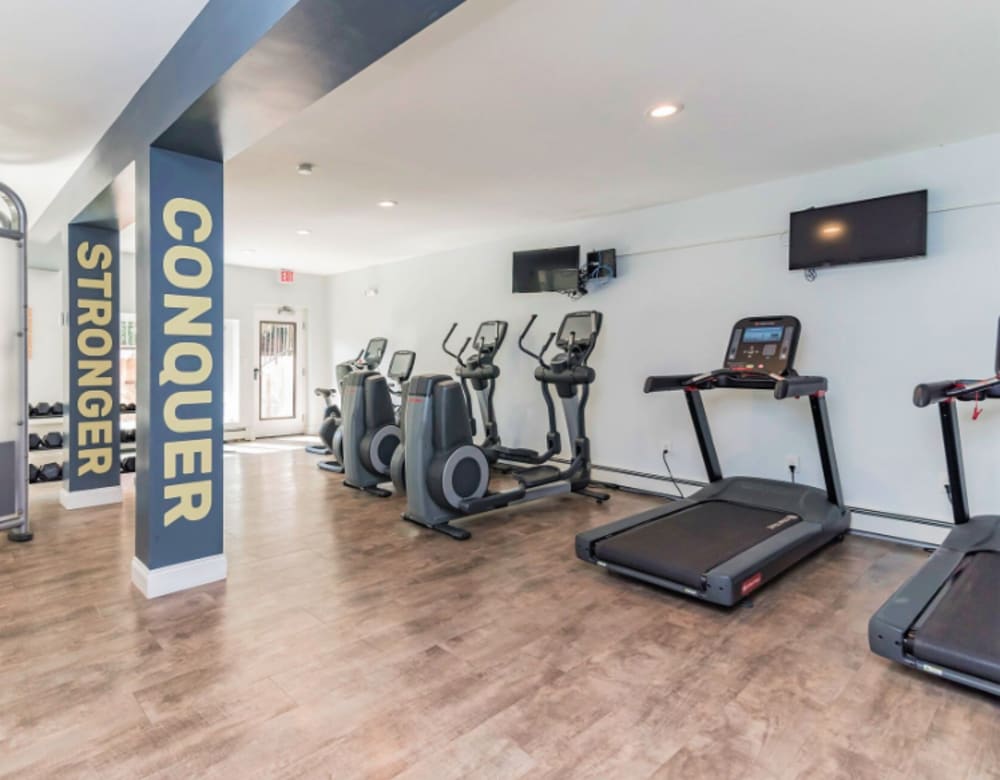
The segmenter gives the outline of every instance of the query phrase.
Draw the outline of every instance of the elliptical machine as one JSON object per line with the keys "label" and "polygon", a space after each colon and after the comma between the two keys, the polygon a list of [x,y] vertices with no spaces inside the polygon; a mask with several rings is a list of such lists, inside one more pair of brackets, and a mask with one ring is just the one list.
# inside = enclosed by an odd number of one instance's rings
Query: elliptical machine
{"label": "elliptical machine", "polygon": [[389,497],[393,492],[377,487],[381,483],[389,481],[391,461],[402,441],[402,431],[398,420],[399,411],[394,404],[394,396],[405,399],[406,389],[415,361],[415,352],[402,350],[394,352],[386,378],[374,371],[361,371],[353,373],[345,379],[343,392],[344,410],[342,437],[345,476],[344,485],[381,497]]}
{"label": "elliptical machine", "polygon": [[[471,341],[467,337],[457,354],[448,350],[448,343],[458,324],[453,324],[442,345],[443,350],[458,362],[455,373],[459,380],[465,398],[472,435],[476,435],[477,426],[473,408],[472,395],[476,396],[484,429],[484,439],[479,444],[490,464],[496,466],[501,460],[517,464],[541,465],[561,452],[561,439],[556,424],[556,416],[553,404],[547,404],[548,420],[546,450],[542,452],[527,448],[506,447],[502,445],[495,414],[494,399],[500,369],[493,361],[504,341],[508,327],[505,321],[494,320],[481,323],[472,342],[475,354],[467,358],[462,358]],[[533,314],[519,337],[518,345],[521,350],[538,361],[539,355],[524,347],[524,341],[538,316]],[[547,349],[556,334],[552,333],[543,350]]]}
{"label": "elliptical machine", "polygon": [[[327,403],[324,419],[320,427],[319,434],[323,447],[306,447],[310,454],[333,455],[335,460],[319,462],[318,468],[335,473],[343,473],[342,414],[341,410],[332,400],[338,390],[334,388],[317,388],[314,392],[325,399]],[[375,337],[369,341],[366,347],[355,359],[338,364],[335,369],[340,394],[343,398],[344,382],[350,374],[360,371],[374,371],[382,362],[387,346],[387,338]]]}
{"label": "elliptical machine", "polygon": [[[554,402],[550,391],[554,386],[563,404],[568,433],[573,442],[573,460],[565,470],[544,464],[513,475],[518,487],[498,492],[488,492],[490,467],[485,450],[473,443],[465,396],[460,383],[445,375],[422,375],[410,379],[404,413],[406,436],[404,446],[407,469],[407,509],[402,518],[460,540],[469,539],[470,531],[449,524],[455,519],[545,497],[571,493],[581,494],[602,503],[610,496],[590,490],[590,442],[586,432],[585,411],[595,373],[587,364],[600,332],[602,315],[594,310],[567,314],[557,335],[552,332],[541,351],[532,355],[540,362],[534,377],[539,381],[554,430]],[[561,352],[547,364],[543,356],[554,339]]]}

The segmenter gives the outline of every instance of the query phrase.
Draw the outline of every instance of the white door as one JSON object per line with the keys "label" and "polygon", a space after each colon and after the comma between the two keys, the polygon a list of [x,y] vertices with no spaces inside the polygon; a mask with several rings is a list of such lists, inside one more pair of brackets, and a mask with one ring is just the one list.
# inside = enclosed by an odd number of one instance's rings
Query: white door
{"label": "white door", "polygon": [[259,307],[256,314],[256,360],[253,372],[256,414],[253,429],[254,437],[297,435],[305,433],[306,413],[305,316],[289,307],[269,308]]}

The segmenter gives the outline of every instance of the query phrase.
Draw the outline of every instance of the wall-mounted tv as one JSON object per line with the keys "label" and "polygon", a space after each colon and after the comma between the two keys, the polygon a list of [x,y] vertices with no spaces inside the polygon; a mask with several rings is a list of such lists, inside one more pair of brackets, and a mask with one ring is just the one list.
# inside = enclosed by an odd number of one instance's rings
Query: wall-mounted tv
{"label": "wall-mounted tv", "polygon": [[578,291],[580,287],[580,245],[555,248],[514,252],[513,259],[512,289],[514,293],[560,292]]}
{"label": "wall-mounted tv", "polygon": [[927,189],[913,192],[794,212],[790,218],[789,269],[796,270],[922,256],[927,253]]}

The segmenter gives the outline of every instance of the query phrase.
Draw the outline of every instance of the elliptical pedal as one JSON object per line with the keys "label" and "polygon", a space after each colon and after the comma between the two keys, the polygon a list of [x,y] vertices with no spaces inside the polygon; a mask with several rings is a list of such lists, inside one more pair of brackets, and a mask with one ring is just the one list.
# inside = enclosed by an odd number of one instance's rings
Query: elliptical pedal
{"label": "elliptical pedal", "polygon": [[551,466],[540,466],[529,469],[527,469],[513,475],[516,480],[526,489],[549,483],[559,478],[561,473],[558,468]]}

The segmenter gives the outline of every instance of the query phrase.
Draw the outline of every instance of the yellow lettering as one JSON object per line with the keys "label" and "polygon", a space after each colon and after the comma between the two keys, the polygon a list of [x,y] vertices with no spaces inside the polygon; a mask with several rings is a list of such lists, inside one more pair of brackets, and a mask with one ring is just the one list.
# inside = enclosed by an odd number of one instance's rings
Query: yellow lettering
{"label": "yellow lettering", "polygon": [[213,400],[211,391],[204,390],[202,391],[187,391],[173,393],[167,400],[164,407],[164,418],[169,429],[174,432],[181,433],[208,432],[212,427],[212,421],[210,417],[181,419],[177,414],[179,407],[190,405],[211,405]]}
{"label": "yellow lettering", "polygon": [[[164,270],[167,280],[176,287],[183,289],[202,289],[211,281],[213,269],[211,260],[206,252],[198,247],[180,245],[169,248],[164,257]],[[198,263],[199,269],[196,274],[181,273],[178,267],[178,262],[182,260],[189,260]]]}
{"label": "yellow lettering", "polygon": [[[180,457],[180,473],[186,475],[198,473],[205,474],[212,474],[212,439],[207,439],[168,442],[164,445],[165,463],[164,471],[166,479],[173,479],[178,476],[177,461]],[[196,471],[196,457],[200,457],[202,467]]]}
{"label": "yellow lettering", "polygon": [[81,299],[77,302],[81,313],[79,315],[76,322],[81,325],[88,324],[92,324],[101,327],[105,327],[110,324],[112,316],[112,307],[110,301],[104,300]]}
{"label": "yellow lettering", "polygon": [[[77,345],[80,352],[89,357],[96,357],[106,355],[111,352],[112,341],[112,337],[109,331],[91,328],[80,332],[77,341]],[[97,346],[92,343],[96,338]]]}
{"label": "yellow lettering", "polygon": [[99,290],[105,299],[111,298],[113,281],[113,275],[109,272],[105,272],[100,279],[95,278],[89,279],[79,279],[77,286],[82,289],[91,290]]}
{"label": "yellow lettering", "polygon": [[82,447],[92,444],[109,444],[112,440],[112,426],[110,421],[99,421],[93,422],[80,423],[78,426],[78,445]]}
{"label": "yellow lettering", "polygon": [[89,390],[80,394],[77,404],[78,410],[83,417],[92,419],[105,416],[110,413],[112,406],[112,400],[109,392],[101,390]]}
{"label": "yellow lettering", "polygon": [[107,245],[99,244],[94,247],[92,252],[89,251],[90,247],[90,242],[83,242],[78,246],[77,253],[77,262],[84,268],[88,270],[93,270],[97,268],[106,269],[110,267],[113,257],[110,249]]}
{"label": "yellow lettering", "polygon": [[84,387],[108,387],[112,385],[112,362],[109,360],[81,360],[78,364],[78,369],[87,372],[79,379],[79,386]]}
{"label": "yellow lettering", "polygon": [[213,228],[212,216],[207,207],[198,201],[191,199],[178,197],[170,200],[164,207],[163,218],[164,225],[169,235],[179,242],[184,239],[183,230],[177,222],[177,215],[185,213],[197,216],[200,221],[199,227],[195,229],[193,235],[195,242],[202,243],[210,236]]}
{"label": "yellow lettering", "polygon": [[211,509],[212,503],[212,484],[210,480],[165,486],[164,497],[169,500],[177,500],[176,504],[168,510],[164,518],[164,525],[168,527],[178,520],[183,519],[194,522],[200,521],[206,517]]}
{"label": "yellow lettering", "polygon": [[[180,342],[169,346],[164,355],[164,366],[159,375],[159,382],[161,386],[171,382],[176,384],[189,386],[203,383],[210,377],[213,365],[213,357],[206,346],[195,342]],[[196,370],[184,371],[178,367],[177,362],[184,357],[190,357],[198,360],[199,366]]]}
{"label": "yellow lettering", "polygon": [[109,472],[111,468],[112,456],[112,450],[109,446],[108,448],[81,450],[79,454],[80,458],[80,463],[78,471],[78,476],[83,476],[89,473],[102,474]]}
{"label": "yellow lettering", "polygon": [[164,298],[164,307],[170,309],[180,309],[179,313],[166,322],[165,331],[166,335],[189,336],[212,336],[212,323],[199,323],[194,321],[199,317],[210,312],[212,307],[211,297],[170,294],[166,294]]}

